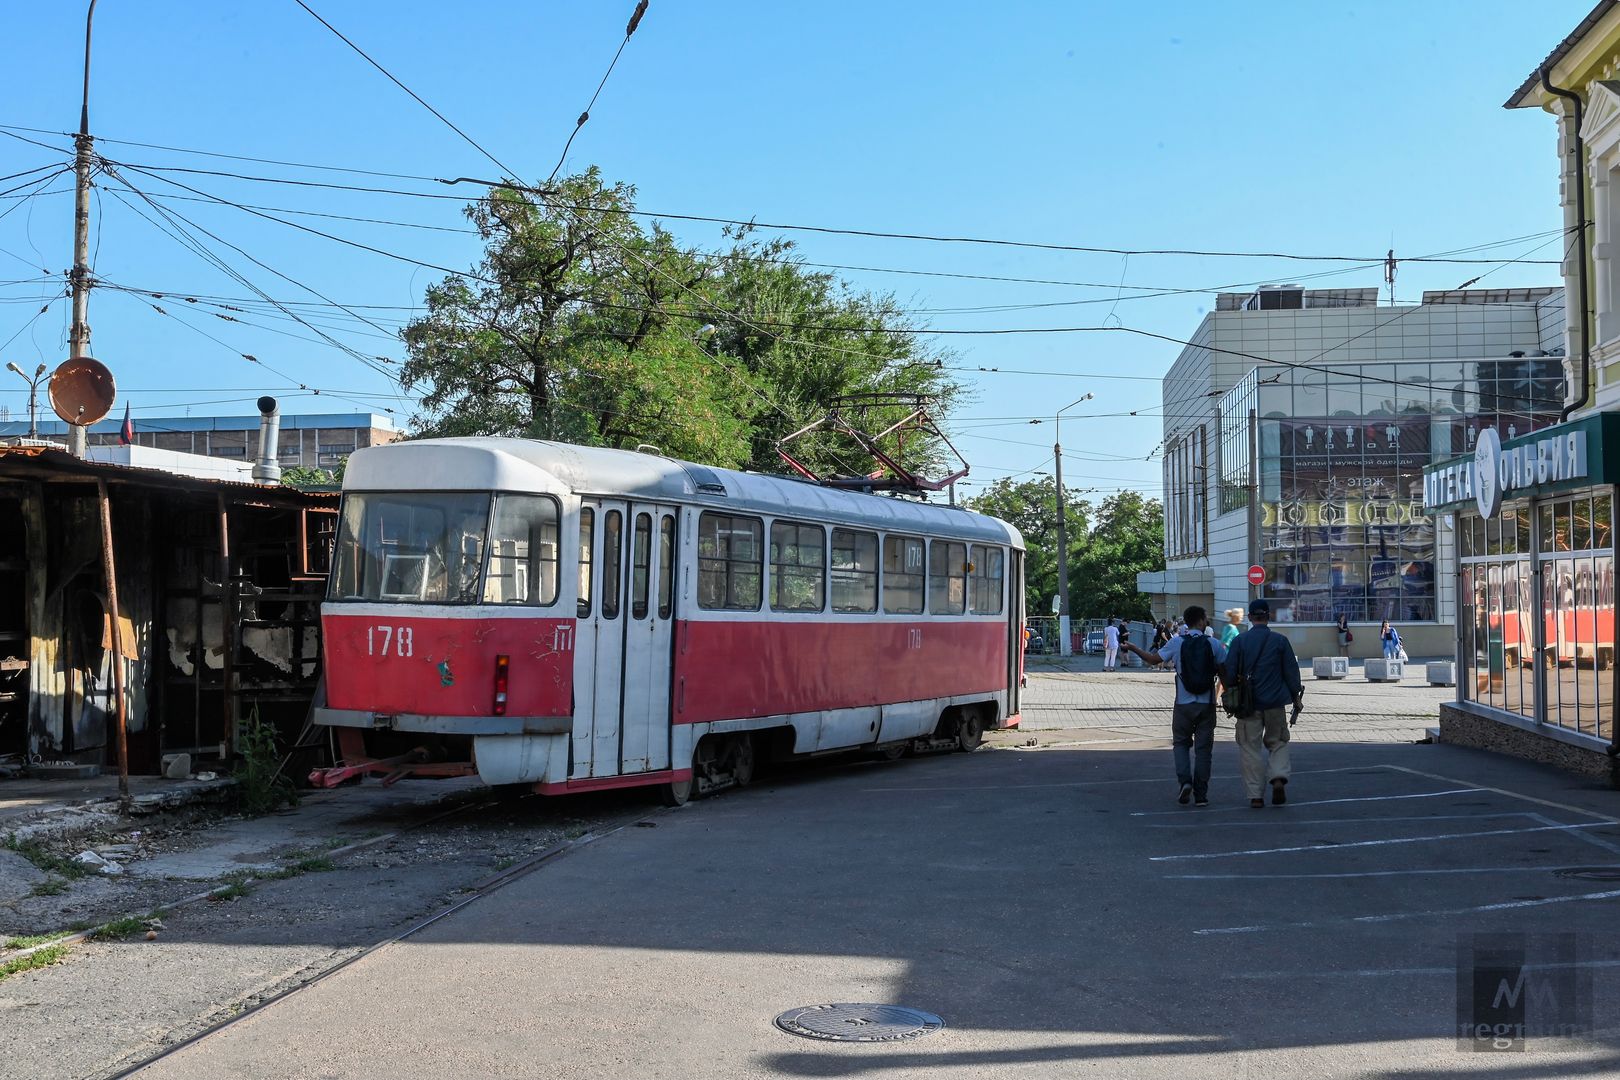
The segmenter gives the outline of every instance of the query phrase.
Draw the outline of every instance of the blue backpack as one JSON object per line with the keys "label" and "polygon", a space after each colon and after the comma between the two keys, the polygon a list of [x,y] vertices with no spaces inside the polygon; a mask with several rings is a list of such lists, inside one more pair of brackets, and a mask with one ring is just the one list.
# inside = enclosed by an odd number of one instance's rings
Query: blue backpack
{"label": "blue backpack", "polygon": [[1187,691],[1194,694],[1202,694],[1212,692],[1215,683],[1216,665],[1213,649],[1208,637],[1201,633],[1195,636],[1186,634],[1180,648],[1177,666],[1181,682]]}

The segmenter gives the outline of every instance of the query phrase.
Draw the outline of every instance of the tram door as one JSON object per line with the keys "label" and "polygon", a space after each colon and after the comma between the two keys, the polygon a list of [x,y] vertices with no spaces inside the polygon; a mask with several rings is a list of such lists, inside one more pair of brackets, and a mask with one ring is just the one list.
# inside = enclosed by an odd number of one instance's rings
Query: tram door
{"label": "tram door", "polygon": [[676,509],[652,504],[589,499],[581,505],[581,590],[576,658],[576,687],[588,688],[589,702],[576,693],[573,778],[604,777],[669,768],[669,693],[675,581]]}
{"label": "tram door", "polygon": [[574,745],[572,778],[610,776],[618,774],[620,705],[623,646],[623,582],[626,546],[626,502],[584,500],[580,511],[580,593],[576,642]]}
{"label": "tram door", "polygon": [[629,521],[629,557],[626,580],[628,600],[626,604],[625,681],[623,700],[622,772],[656,771],[669,768],[672,641],[677,573],[676,559],[677,509],[648,503],[632,503]]}

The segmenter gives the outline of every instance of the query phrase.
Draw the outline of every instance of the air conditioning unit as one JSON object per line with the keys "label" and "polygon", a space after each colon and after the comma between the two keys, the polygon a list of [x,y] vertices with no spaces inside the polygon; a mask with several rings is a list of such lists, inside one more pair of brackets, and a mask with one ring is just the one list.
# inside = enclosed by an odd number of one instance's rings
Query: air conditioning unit
{"label": "air conditioning unit", "polygon": [[1246,299],[1243,306],[1244,310],[1279,310],[1300,309],[1304,308],[1304,290],[1302,286],[1295,285],[1278,285],[1260,286],[1257,291]]}

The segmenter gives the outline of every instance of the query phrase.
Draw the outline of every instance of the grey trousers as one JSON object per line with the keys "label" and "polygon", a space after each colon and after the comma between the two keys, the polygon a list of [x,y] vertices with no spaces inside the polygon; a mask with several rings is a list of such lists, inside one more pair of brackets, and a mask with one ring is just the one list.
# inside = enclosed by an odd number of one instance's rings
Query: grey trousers
{"label": "grey trousers", "polygon": [[1186,704],[1176,703],[1173,708],[1172,731],[1173,753],[1178,783],[1192,785],[1196,799],[1206,799],[1211,771],[1212,748],[1216,719],[1215,705],[1200,703]]}
{"label": "grey trousers", "polygon": [[[1287,706],[1260,710],[1248,719],[1235,719],[1236,739],[1239,746],[1243,778],[1250,799],[1261,798],[1267,781],[1277,779],[1287,780],[1290,774],[1290,731],[1287,721]],[[1262,747],[1269,752],[1269,762],[1262,757]]]}

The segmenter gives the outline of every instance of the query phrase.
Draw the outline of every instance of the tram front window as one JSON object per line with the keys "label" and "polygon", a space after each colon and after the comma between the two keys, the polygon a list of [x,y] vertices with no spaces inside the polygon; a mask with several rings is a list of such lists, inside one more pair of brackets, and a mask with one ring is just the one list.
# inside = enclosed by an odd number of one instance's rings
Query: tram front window
{"label": "tram front window", "polygon": [[477,604],[491,501],[489,493],[356,493],[345,495],[328,598],[337,600],[409,603]]}

